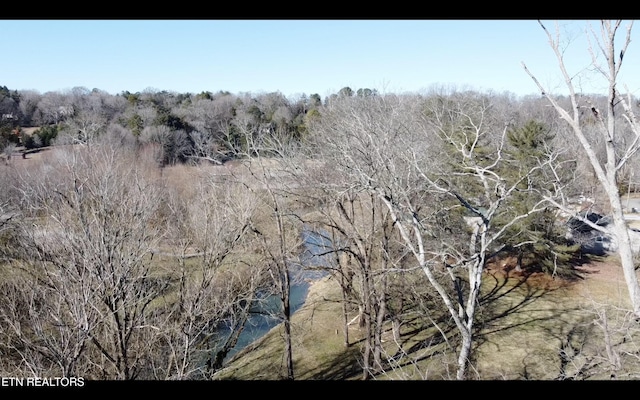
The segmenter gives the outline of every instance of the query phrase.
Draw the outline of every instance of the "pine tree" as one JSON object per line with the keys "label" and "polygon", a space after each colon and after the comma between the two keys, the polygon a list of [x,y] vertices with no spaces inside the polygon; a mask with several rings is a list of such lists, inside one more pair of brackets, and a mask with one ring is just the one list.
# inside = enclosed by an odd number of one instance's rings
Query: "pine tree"
{"label": "pine tree", "polygon": [[[518,259],[517,270],[526,268],[534,271],[538,270],[550,274],[568,278],[577,277],[573,262],[580,254],[580,245],[567,242],[562,226],[558,224],[556,213],[551,208],[528,216],[512,226],[506,236],[507,246]],[[502,176],[514,183],[536,166],[539,166],[546,153],[553,150],[551,143],[554,136],[548,130],[546,126],[531,119],[523,126],[507,131],[508,148],[506,152],[509,161],[505,166]],[[505,213],[501,217],[507,219],[527,212],[541,199],[540,190],[550,189],[552,179],[545,168],[541,168],[519,183],[518,190],[508,200]]]}

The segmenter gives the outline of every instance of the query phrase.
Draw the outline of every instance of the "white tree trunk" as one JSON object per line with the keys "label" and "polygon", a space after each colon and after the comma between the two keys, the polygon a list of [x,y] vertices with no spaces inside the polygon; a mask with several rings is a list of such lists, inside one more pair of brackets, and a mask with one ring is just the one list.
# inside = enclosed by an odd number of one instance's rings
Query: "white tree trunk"
{"label": "white tree trunk", "polygon": [[[458,366],[456,374],[456,380],[464,380],[465,378],[468,362],[468,358],[471,352],[471,348],[473,339],[469,329],[469,331],[461,331],[462,335],[462,340],[461,349],[458,358],[457,362]],[[471,325],[471,323],[468,324]]]}
{"label": "white tree trunk", "polygon": [[625,280],[628,290],[633,311],[636,316],[640,318],[640,287],[635,269],[633,250],[627,224],[624,218],[622,207],[622,202],[615,187],[608,192],[609,198],[611,204],[613,221],[614,233],[618,248],[617,250],[620,257]]}
{"label": "white tree trunk", "polygon": [[[566,69],[563,57],[564,49],[560,48],[559,32],[553,36],[541,22],[540,25],[547,35],[550,45],[554,52],[569,92],[572,106],[570,110],[565,109],[549,94],[523,63],[525,70],[558,113],[560,117],[570,125],[576,138],[585,152],[601,186],[607,194],[613,219],[614,233],[618,248],[618,252],[629,294],[631,304],[636,318],[640,318],[640,288],[634,266],[632,244],[624,217],[618,186],[619,171],[624,165],[640,148],[638,144],[640,140],[640,127],[630,106],[629,101],[619,95],[617,77],[621,67],[624,54],[630,42],[631,22],[628,27],[626,38],[619,53],[616,50],[616,31],[621,25],[621,21],[615,21],[601,20],[601,37],[593,33],[597,48],[590,47],[589,51],[593,58],[593,65],[606,80],[608,87],[606,117],[599,112],[595,105],[576,93],[573,83],[573,78]],[[596,144],[589,141],[583,131],[580,108],[590,108],[602,139],[606,153],[606,161],[602,164],[593,148]],[[623,115],[635,137],[629,146],[616,132],[616,104],[620,104],[625,111]],[[600,67],[595,51],[600,50],[607,67]]]}

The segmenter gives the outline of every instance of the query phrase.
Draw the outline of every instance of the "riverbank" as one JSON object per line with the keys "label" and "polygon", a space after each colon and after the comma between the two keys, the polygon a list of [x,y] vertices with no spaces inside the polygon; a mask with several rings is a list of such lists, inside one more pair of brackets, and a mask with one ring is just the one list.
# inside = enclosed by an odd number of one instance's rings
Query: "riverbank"
{"label": "riverbank", "polygon": [[[360,350],[358,346],[345,347],[342,326],[342,314],[340,302],[340,286],[334,278],[327,276],[310,282],[305,303],[292,317],[293,354],[296,379],[304,380],[311,379],[353,379],[358,373],[357,356]],[[281,332],[283,326],[279,325],[272,329],[263,337],[246,347],[227,363],[225,368],[216,374],[216,379],[265,380],[285,379],[282,374],[283,348]],[[353,337],[352,342],[360,337],[355,326],[350,332]]]}
{"label": "riverbank", "polygon": [[[603,313],[606,306],[610,340],[617,346],[621,335],[626,336],[626,347],[613,347],[620,357],[634,345],[634,338],[640,337],[639,327],[624,327],[624,309],[629,305],[620,263],[613,257],[583,267],[584,279],[571,284],[561,285],[550,277],[489,275],[485,280],[485,292],[492,292],[494,299],[490,305],[485,305],[487,316],[495,315],[483,323],[484,329],[477,335],[473,379],[492,380],[555,380],[562,376],[578,373],[582,367],[595,362],[603,356],[604,333],[598,322],[598,312]],[[311,283],[305,304],[292,318],[292,327],[295,380],[358,380],[361,376],[359,361],[362,357],[359,342],[362,333],[354,323],[349,328],[350,346],[345,346],[340,301],[340,285],[335,278],[325,277]],[[249,348],[216,375],[216,379],[257,380],[284,380],[281,327],[277,326]],[[431,380],[452,379],[447,373],[447,362],[455,369],[455,359],[451,360],[436,351],[430,351],[429,356],[420,358],[415,364],[407,364],[408,369],[391,371],[376,379],[424,379]],[[405,350],[418,346],[423,350],[429,350],[421,336],[425,332],[412,332],[410,337],[405,337]],[[621,370],[618,376],[636,376],[638,370],[627,356],[627,370]],[[590,375],[582,379],[608,379],[605,371],[587,371]],[[570,364],[564,363],[569,342],[581,351],[571,355]]]}

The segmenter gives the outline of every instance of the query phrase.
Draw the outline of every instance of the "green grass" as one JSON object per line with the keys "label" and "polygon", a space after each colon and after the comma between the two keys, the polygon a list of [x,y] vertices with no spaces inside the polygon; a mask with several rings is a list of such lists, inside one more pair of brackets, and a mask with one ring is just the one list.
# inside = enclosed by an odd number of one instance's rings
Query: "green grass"
{"label": "green grass", "polygon": [[[619,280],[612,282],[600,279],[595,268],[588,267],[591,273],[586,279],[569,284],[536,275],[525,277],[506,277],[485,273],[483,305],[478,316],[478,327],[469,379],[494,380],[552,380],[568,377],[579,379],[609,379],[611,367],[606,355],[604,331],[598,323],[598,313],[606,309],[611,341],[622,358],[621,367],[617,372],[617,378],[637,379],[639,347],[634,344],[640,341],[640,333],[635,325],[627,326],[625,291]],[[311,286],[307,304],[293,316],[294,364],[296,379],[360,379],[359,361],[361,349],[358,339],[360,334],[355,324],[350,327],[351,345],[346,349],[343,342],[341,308],[338,302],[331,301],[339,298],[339,286],[332,278],[325,278]],[[401,363],[391,366],[376,379],[453,379],[455,375],[455,355],[450,346],[456,347],[456,335],[448,334],[449,344],[436,338],[443,336],[417,314],[415,319],[404,325],[402,340],[408,355]],[[216,379],[265,380],[283,379],[285,371],[281,327],[276,327],[262,339],[239,354],[216,375]],[[396,354],[397,348],[388,332],[386,344],[387,354]],[[595,265],[601,268],[618,268],[613,257],[607,265]]]}

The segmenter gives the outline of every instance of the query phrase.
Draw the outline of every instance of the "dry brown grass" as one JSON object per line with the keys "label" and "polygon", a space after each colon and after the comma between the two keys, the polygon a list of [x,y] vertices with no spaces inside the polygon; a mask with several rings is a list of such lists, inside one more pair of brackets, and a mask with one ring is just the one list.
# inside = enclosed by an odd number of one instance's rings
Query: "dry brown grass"
{"label": "dry brown grass", "polygon": [[[326,277],[312,284],[304,306],[293,315],[292,322],[293,350],[296,379],[303,380],[314,379],[346,379],[358,374],[357,366],[353,362],[360,350],[357,344],[345,349],[340,304],[336,301],[340,295],[338,283],[330,277]],[[273,380],[284,379],[285,367],[284,363],[281,326],[274,328],[265,336],[243,350],[217,375],[218,379],[259,380]],[[355,324],[350,327],[351,343],[357,341],[361,334]]]}
{"label": "dry brown grass", "polygon": [[[483,322],[476,340],[475,357],[469,378],[485,380],[556,380],[564,374],[582,379],[608,379],[607,363],[603,361],[603,331],[593,324],[597,307],[625,310],[629,307],[622,271],[614,256],[605,261],[592,263],[583,268],[584,279],[574,282],[561,281],[542,274],[533,274],[528,276],[490,272],[485,277],[486,307],[481,316]],[[293,316],[294,356],[297,379],[360,379],[358,363],[360,348],[357,343],[345,349],[343,344],[341,311],[338,303],[339,287],[334,279],[326,278],[312,285],[306,305]],[[283,370],[281,329],[277,327],[230,363],[227,369],[218,373],[218,379],[281,379]],[[423,345],[423,357],[414,363],[407,363],[404,369],[390,369],[378,379],[451,379],[454,357],[441,346],[424,346],[425,340],[435,332],[426,328],[421,334],[415,334],[404,346]],[[611,314],[611,331],[620,337],[621,331],[614,332],[618,316]],[[360,333],[354,324],[350,333],[353,344]],[[569,358],[567,348],[571,345],[579,350]],[[625,371],[620,375],[632,376],[634,371]],[[640,334],[632,337],[640,343]],[[417,352],[411,355],[418,360]]]}

